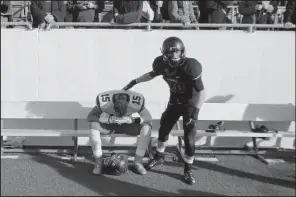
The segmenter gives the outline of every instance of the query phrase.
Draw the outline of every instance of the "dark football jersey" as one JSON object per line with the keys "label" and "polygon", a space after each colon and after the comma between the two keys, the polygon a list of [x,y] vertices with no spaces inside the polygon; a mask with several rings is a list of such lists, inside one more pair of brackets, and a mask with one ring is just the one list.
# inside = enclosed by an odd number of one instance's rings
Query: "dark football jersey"
{"label": "dark football jersey", "polygon": [[192,58],[186,58],[182,66],[176,68],[172,68],[167,64],[163,60],[163,56],[158,56],[153,63],[153,72],[157,75],[162,75],[164,79],[168,85],[170,89],[170,103],[187,103],[193,96],[194,98],[196,92],[193,85],[193,81],[201,77],[202,67],[200,63],[196,59]]}

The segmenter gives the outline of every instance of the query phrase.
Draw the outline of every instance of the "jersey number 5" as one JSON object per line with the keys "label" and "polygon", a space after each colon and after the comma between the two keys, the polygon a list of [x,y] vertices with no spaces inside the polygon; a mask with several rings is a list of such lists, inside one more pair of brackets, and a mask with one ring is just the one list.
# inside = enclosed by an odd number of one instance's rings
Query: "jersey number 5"
{"label": "jersey number 5", "polygon": [[101,95],[102,102],[110,102],[111,99],[110,98],[109,94],[103,94],[105,95]]}
{"label": "jersey number 5", "polygon": [[132,102],[133,104],[137,104],[140,105],[141,97],[139,96],[135,96],[135,94],[132,98]]}

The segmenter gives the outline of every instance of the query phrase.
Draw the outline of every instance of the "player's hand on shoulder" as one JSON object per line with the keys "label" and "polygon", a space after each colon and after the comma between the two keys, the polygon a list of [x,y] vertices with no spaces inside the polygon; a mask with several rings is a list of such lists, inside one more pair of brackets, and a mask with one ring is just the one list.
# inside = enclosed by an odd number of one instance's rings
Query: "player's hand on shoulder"
{"label": "player's hand on shoulder", "polygon": [[123,88],[124,91],[125,89],[125,91],[130,89],[131,88],[138,83],[137,82],[135,79],[131,81]]}

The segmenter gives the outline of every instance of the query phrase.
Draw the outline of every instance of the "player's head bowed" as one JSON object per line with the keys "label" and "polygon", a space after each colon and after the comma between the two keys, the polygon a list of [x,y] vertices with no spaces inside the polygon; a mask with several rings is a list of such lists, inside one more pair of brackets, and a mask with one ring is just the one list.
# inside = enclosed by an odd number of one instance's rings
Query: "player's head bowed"
{"label": "player's head bowed", "polygon": [[181,39],[177,37],[170,37],[166,39],[165,39],[162,46],[161,51],[163,55],[163,59],[165,63],[167,63],[170,67],[175,68],[180,66],[183,65],[186,56],[185,55],[185,47]]}
{"label": "player's head bowed", "polygon": [[128,96],[125,94],[118,94],[114,96],[114,108],[115,112],[119,113],[115,115],[119,116],[120,116],[120,117],[125,115],[127,111],[128,103]]}

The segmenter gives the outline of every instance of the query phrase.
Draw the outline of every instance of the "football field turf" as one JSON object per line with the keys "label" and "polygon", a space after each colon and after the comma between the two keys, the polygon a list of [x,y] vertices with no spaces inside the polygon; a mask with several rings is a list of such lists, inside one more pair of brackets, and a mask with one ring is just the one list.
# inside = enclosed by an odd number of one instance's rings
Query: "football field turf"
{"label": "football field turf", "polygon": [[295,196],[295,163],[290,161],[278,160],[268,166],[249,156],[216,156],[216,159],[201,161],[195,161],[193,172],[196,178],[197,184],[192,186],[186,185],[182,180],[183,165],[179,163],[166,161],[165,165],[157,167],[144,176],[138,175],[129,170],[125,175],[117,176],[108,175],[98,176],[91,175],[92,167],[92,161],[88,159],[82,160],[75,164],[59,155],[53,154],[29,154],[25,153],[19,154],[8,153],[1,158],[1,196],[12,195],[18,196],[23,195],[59,196],[60,195],[76,196],[83,195],[106,195],[110,196],[123,195],[139,196],[150,195],[152,196],[157,195],[191,195],[196,196],[203,195],[207,196],[218,195],[236,195],[241,196],[248,195]]}

